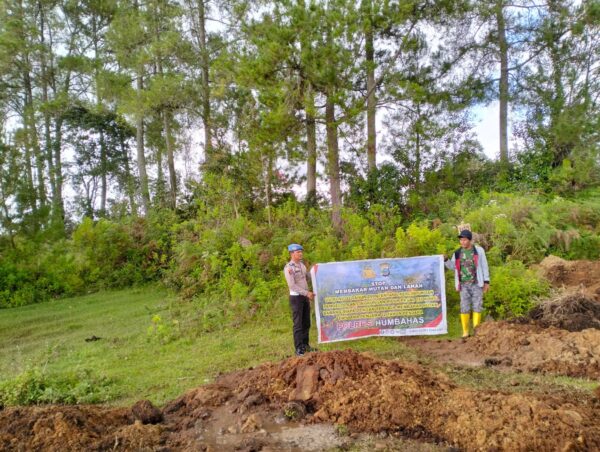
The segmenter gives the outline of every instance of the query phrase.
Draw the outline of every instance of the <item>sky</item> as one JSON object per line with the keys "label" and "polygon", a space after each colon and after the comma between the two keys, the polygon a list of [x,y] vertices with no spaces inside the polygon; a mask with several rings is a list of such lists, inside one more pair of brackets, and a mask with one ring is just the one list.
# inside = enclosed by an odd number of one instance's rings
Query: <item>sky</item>
{"label": "sky", "polygon": [[[488,105],[477,107],[473,110],[473,116],[475,125],[474,129],[487,157],[495,160],[499,154],[499,118],[499,102],[493,102]],[[510,123],[509,125],[509,138],[510,136]]]}

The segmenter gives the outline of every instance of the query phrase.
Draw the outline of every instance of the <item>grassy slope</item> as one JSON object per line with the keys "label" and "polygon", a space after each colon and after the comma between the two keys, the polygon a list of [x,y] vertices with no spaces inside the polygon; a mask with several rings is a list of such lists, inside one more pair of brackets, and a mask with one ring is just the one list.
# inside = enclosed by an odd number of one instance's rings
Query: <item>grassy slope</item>
{"label": "grassy slope", "polygon": [[[279,360],[292,355],[291,323],[284,300],[272,315],[263,314],[260,319],[238,327],[230,327],[208,333],[199,333],[194,321],[197,315],[193,304],[179,302],[162,289],[146,288],[101,293],[20,308],[0,310],[0,380],[11,379],[29,369],[36,368],[54,376],[86,371],[95,377],[107,377],[113,382],[111,397],[113,403],[127,405],[145,397],[158,404],[162,404],[189,389],[210,382],[217,374],[256,365],[262,362]],[[367,351],[386,358],[416,359],[414,353],[392,338],[370,338],[321,346],[322,350],[353,348],[360,351]],[[498,387],[503,384],[489,375],[490,371],[483,369],[458,372],[457,380],[465,381],[466,372],[477,387]],[[583,382],[555,380],[550,377],[531,376],[539,386],[541,377],[549,386],[580,387]],[[458,335],[458,322],[451,311],[449,323],[451,337]],[[165,325],[165,336],[157,335],[155,326]],[[84,340],[94,335],[103,339],[91,342]],[[151,321],[157,315],[161,317],[161,322]],[[176,325],[173,319],[181,320]],[[314,325],[311,336],[315,336]]]}
{"label": "grassy slope", "polygon": [[[52,375],[89,371],[91,375],[110,378],[114,383],[116,402],[125,405],[141,398],[147,398],[159,404],[176,397],[187,389],[209,382],[219,373],[249,367],[265,361],[279,360],[291,355],[291,319],[280,314],[236,328],[229,328],[209,333],[199,333],[183,321],[175,326],[172,318],[193,319],[195,315],[193,304],[179,302],[165,291],[155,288],[145,288],[101,293],[12,309],[0,310],[0,379],[12,378],[29,369],[38,368]],[[391,339],[376,338],[337,345],[344,348],[351,347],[361,350],[376,350],[393,355],[399,344]],[[154,328],[152,319],[156,314],[162,318],[158,325],[166,325],[168,339],[147,331]],[[85,342],[92,335],[102,338],[97,341]]]}

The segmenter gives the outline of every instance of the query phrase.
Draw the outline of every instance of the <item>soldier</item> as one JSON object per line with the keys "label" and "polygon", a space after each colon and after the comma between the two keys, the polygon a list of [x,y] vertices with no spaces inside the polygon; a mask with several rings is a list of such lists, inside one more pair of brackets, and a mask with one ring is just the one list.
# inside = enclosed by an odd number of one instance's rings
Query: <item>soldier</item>
{"label": "soldier", "polygon": [[293,334],[295,350],[296,355],[300,356],[307,352],[316,351],[309,344],[310,314],[310,300],[314,300],[314,293],[308,290],[307,275],[307,270],[302,261],[303,255],[303,247],[298,244],[291,244],[287,247],[290,254],[290,260],[284,268],[284,273],[289,289],[289,297],[293,323]]}
{"label": "soldier", "polygon": [[472,234],[470,230],[465,229],[460,231],[459,238],[461,247],[454,252],[451,259],[446,261],[446,267],[455,271],[455,289],[460,292],[460,315],[463,334],[463,338],[469,337],[470,310],[473,310],[473,330],[481,323],[481,313],[483,309],[483,294],[489,290],[490,278],[489,269],[485,252],[481,247],[472,243]]}

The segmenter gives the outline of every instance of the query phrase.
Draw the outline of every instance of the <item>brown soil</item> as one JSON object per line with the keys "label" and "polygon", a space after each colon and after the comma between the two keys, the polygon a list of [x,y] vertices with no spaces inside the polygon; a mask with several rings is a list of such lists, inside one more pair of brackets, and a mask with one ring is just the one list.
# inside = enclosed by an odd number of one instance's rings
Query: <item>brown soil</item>
{"label": "brown soil", "polygon": [[567,261],[555,256],[548,256],[539,264],[538,268],[541,274],[556,288],[580,289],[586,296],[600,302],[600,261]]}
{"label": "brown soil", "polygon": [[512,322],[485,322],[477,328],[476,335],[465,340],[430,340],[422,338],[404,338],[403,342],[440,362],[471,366],[495,366],[519,371],[547,373],[594,379],[600,379],[600,261],[566,261],[554,256],[548,256],[539,266],[539,270],[559,292],[551,299],[544,301],[532,311],[528,317]]}
{"label": "brown soil", "polygon": [[[600,387],[592,392],[543,391],[525,392],[471,389],[458,385],[433,365],[384,360],[351,351],[333,351],[306,355],[219,377],[216,383],[192,390],[160,409],[143,400],[128,408],[86,406],[0,407],[0,450],[30,451],[130,450],[141,451],[235,451],[404,450],[408,451],[477,450],[600,450]],[[566,298],[544,310],[541,315],[521,323],[487,322],[479,326],[474,337],[463,340],[429,340],[422,338],[402,338],[401,342],[439,361],[456,365],[485,365],[527,372],[551,373],[593,379],[600,379],[600,330],[594,328],[570,331],[543,323],[541,319],[560,320],[556,326],[566,325],[558,314],[580,313],[582,306],[595,309],[588,301],[598,302],[600,279],[600,262],[571,263],[549,257],[539,267],[556,286],[580,289],[585,302],[578,301],[576,310]]]}
{"label": "brown soil", "polygon": [[[362,441],[366,450],[442,450],[451,446],[466,450],[598,450],[600,446],[600,400],[594,395],[572,398],[525,393],[515,394],[492,391],[478,391],[458,387],[444,375],[418,364],[382,360],[351,351],[335,351],[308,355],[221,377],[217,383],[193,390],[166,405],[158,416],[149,402],[140,403],[144,407],[115,409],[84,406],[60,406],[17,408],[6,408],[0,412],[0,450],[247,450],[280,451],[345,449]],[[140,412],[151,423],[145,423],[133,414]],[[414,440],[398,443],[397,436]],[[377,436],[361,436],[361,432],[369,432]]]}
{"label": "brown soil", "polygon": [[430,340],[419,338],[404,339],[404,343],[419,350],[426,355],[434,358],[439,362],[473,366],[496,366],[527,372],[549,373],[577,377],[600,379],[600,330],[589,329],[578,332],[571,332],[556,328],[545,328],[535,325],[521,325],[502,321],[500,322],[485,322],[477,328],[476,335],[465,340]]}

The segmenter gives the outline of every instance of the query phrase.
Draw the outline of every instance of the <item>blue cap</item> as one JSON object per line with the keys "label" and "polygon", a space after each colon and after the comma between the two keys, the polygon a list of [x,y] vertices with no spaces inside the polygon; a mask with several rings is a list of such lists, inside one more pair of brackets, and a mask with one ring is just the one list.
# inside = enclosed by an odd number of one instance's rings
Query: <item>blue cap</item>
{"label": "blue cap", "polygon": [[303,250],[303,247],[301,245],[297,244],[291,244],[289,245],[288,246],[288,251],[291,252],[302,250]]}

